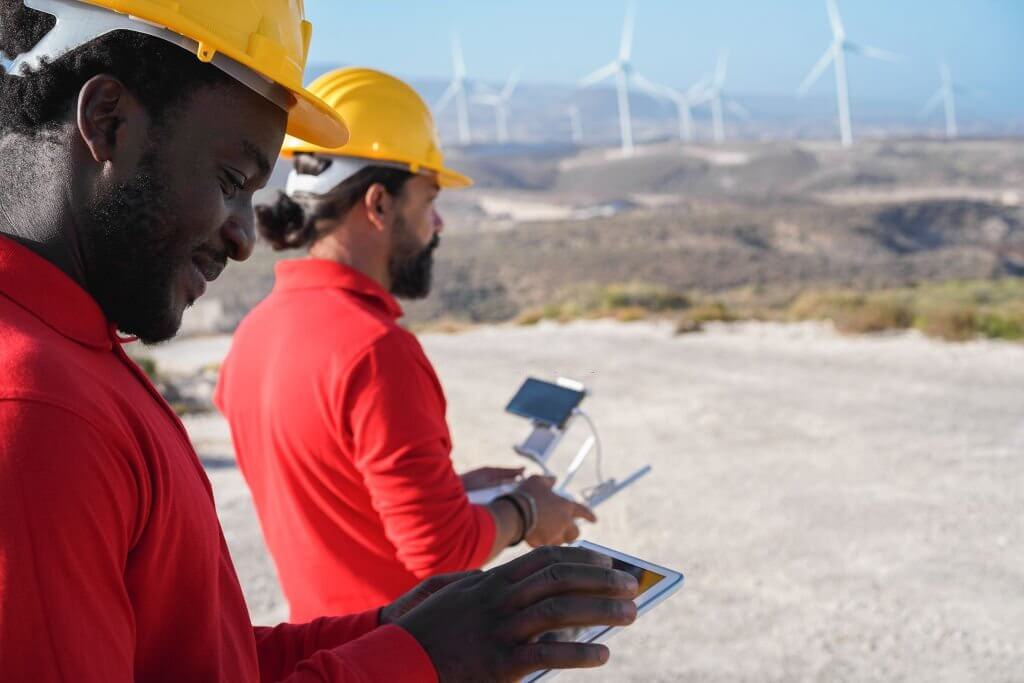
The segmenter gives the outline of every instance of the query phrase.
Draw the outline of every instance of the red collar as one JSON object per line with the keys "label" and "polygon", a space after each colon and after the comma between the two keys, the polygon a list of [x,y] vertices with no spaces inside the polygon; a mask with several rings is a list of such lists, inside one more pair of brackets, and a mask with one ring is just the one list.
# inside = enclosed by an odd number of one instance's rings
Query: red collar
{"label": "red collar", "polygon": [[276,282],[273,291],[292,291],[302,289],[312,289],[329,288],[343,289],[366,298],[393,318],[398,319],[403,315],[403,310],[395,298],[376,281],[354,268],[331,260],[310,258],[279,261],[275,267]]}
{"label": "red collar", "polygon": [[62,335],[81,344],[103,350],[111,350],[114,333],[98,304],[84,289],[54,265],[29,249],[8,238],[0,236],[0,293],[35,316]]}

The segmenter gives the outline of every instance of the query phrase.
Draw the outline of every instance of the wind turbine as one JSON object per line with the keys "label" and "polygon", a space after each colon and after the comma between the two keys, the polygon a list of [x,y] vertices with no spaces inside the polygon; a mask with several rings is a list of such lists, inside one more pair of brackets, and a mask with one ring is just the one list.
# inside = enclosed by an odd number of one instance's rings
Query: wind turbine
{"label": "wind turbine", "polygon": [[844,147],[852,146],[852,133],[846,65],[846,53],[858,54],[870,58],[893,62],[900,61],[902,57],[892,52],[871,46],[858,44],[848,40],[835,0],[826,0],[826,4],[833,36],[832,42],[798,88],[799,95],[803,96],[818,79],[830,64],[834,64],[836,81],[841,142]]}
{"label": "wind turbine", "polygon": [[439,115],[453,99],[456,105],[459,143],[467,146],[471,141],[471,136],[466,89],[466,69],[460,42],[457,34],[452,35],[453,79],[436,104],[435,109]]}
{"label": "wind turbine", "polygon": [[615,78],[618,101],[618,109],[622,150],[625,155],[631,155],[634,150],[632,126],[629,101],[629,88],[632,86],[658,97],[664,96],[661,88],[637,73],[631,62],[631,56],[635,15],[635,3],[629,3],[623,27],[618,55],[615,60],[599,68],[579,81],[579,87],[585,88],[610,78]]}
{"label": "wind turbine", "polygon": [[496,115],[496,122],[497,140],[499,144],[504,144],[509,139],[507,123],[509,103],[512,95],[515,90],[520,78],[518,70],[510,76],[503,89],[499,91],[487,90],[477,93],[472,98],[474,102],[494,107]]}
{"label": "wind turbine", "polygon": [[662,86],[662,96],[670,101],[676,106],[679,129],[679,136],[681,140],[688,142],[693,141],[693,130],[692,107],[700,102],[704,91],[705,84],[701,81],[684,92],[669,86]]}
{"label": "wind turbine", "polygon": [[925,116],[931,113],[940,103],[944,103],[946,130],[946,138],[955,139],[958,135],[955,107],[955,91],[959,89],[953,82],[948,65],[944,62],[940,62],[939,66],[941,86],[928,101],[922,110],[921,115]]}
{"label": "wind turbine", "polygon": [[724,107],[738,117],[746,119],[750,118],[749,112],[736,101],[728,98],[723,99],[725,81],[728,73],[729,55],[728,51],[722,50],[719,55],[714,74],[706,78],[691,88],[691,104],[709,104],[712,116],[713,130],[713,138],[716,143],[720,143],[724,141],[725,136],[723,114]]}
{"label": "wind turbine", "polygon": [[571,134],[572,142],[577,145],[581,144],[583,135],[579,107],[575,105],[571,105],[567,111],[570,120]]}

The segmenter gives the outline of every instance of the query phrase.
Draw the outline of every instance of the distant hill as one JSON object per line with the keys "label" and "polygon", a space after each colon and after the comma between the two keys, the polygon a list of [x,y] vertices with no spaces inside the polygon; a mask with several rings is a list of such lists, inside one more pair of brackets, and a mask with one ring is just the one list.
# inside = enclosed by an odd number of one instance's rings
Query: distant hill
{"label": "distant hill", "polygon": [[[1024,139],[948,142],[900,140],[861,144],[846,152],[833,143],[751,143],[714,147],[644,146],[633,159],[622,159],[605,150],[577,150],[567,146],[476,147],[452,153],[451,164],[476,178],[477,187],[443,194],[440,206],[447,225],[439,252],[434,293],[429,299],[405,306],[412,322],[449,317],[478,321],[503,320],[559,297],[566,289],[583,284],[639,282],[683,290],[719,291],[742,286],[841,284],[872,289],[917,281],[1024,275]],[[232,265],[190,316],[191,331],[230,330],[240,317],[271,289],[273,262],[299,253],[275,254],[262,246],[248,263]],[[284,165],[275,172],[275,182],[283,182]]]}

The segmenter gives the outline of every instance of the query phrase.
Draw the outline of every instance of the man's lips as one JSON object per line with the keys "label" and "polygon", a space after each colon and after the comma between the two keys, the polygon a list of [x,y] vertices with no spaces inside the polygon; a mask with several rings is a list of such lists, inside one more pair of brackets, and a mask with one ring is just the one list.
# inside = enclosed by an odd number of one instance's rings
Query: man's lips
{"label": "man's lips", "polygon": [[217,258],[201,254],[198,254],[192,257],[192,263],[204,280],[211,282],[217,279],[226,266],[225,262]]}

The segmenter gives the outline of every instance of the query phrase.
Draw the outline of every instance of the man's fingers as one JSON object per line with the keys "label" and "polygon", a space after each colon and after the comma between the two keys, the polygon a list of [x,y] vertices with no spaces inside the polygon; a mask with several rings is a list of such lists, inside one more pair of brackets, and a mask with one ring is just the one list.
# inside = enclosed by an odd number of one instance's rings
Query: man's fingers
{"label": "man's fingers", "polygon": [[612,560],[607,556],[593,551],[578,547],[561,547],[545,546],[532,551],[492,571],[497,575],[512,583],[517,583],[550,565],[562,563],[583,564],[611,568]]}
{"label": "man's fingers", "polygon": [[562,564],[552,564],[521,581],[510,589],[510,603],[515,608],[524,608],[547,598],[566,593],[595,595],[614,598],[631,599],[635,597],[639,588],[637,580],[628,573],[604,567],[585,564]]}
{"label": "man's fingers", "polygon": [[632,624],[637,614],[636,607],[632,600],[572,595],[563,595],[545,599],[517,613],[502,626],[502,633],[516,640],[526,640],[545,633],[571,627],[606,626],[622,626]]}
{"label": "man's fingers", "polygon": [[486,473],[489,479],[496,483],[501,483],[514,481],[523,474],[525,468],[506,468],[492,467],[486,469]]}
{"label": "man's fingers", "polygon": [[469,570],[471,571],[456,572],[437,575],[429,578],[421,582],[414,590],[420,592],[430,595],[445,587],[462,579],[476,574],[480,574],[481,570]]}
{"label": "man's fingers", "polygon": [[572,542],[576,540],[580,535],[580,531],[579,527],[575,524],[571,524],[564,534],[563,543],[567,544]]}
{"label": "man's fingers", "polygon": [[580,518],[585,519],[593,523],[597,523],[597,519],[592,510],[586,506],[578,503],[573,503],[573,518]]}
{"label": "man's fingers", "polygon": [[549,669],[592,668],[604,665],[610,657],[610,652],[606,646],[599,644],[589,644],[570,642],[538,642],[519,647],[512,655],[513,673],[520,677],[524,676],[535,671]]}

